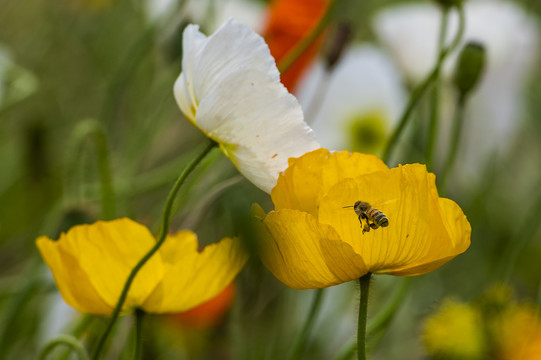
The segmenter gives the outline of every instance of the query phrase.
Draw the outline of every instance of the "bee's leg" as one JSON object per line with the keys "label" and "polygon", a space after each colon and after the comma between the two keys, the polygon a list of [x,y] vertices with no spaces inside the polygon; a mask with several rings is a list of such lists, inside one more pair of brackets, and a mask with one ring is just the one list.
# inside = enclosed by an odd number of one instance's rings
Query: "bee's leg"
{"label": "bee's leg", "polygon": [[365,232],[369,232],[371,227],[369,220],[365,215],[366,223],[363,227],[363,232],[362,230],[363,235]]}
{"label": "bee's leg", "polygon": [[[369,221],[365,214],[364,213],[360,213],[362,214],[359,214],[358,218],[360,222],[361,226],[363,230],[362,231],[363,234],[368,231],[369,231]],[[363,222],[363,220],[366,220],[366,226]]]}
{"label": "bee's leg", "polygon": [[369,232],[370,230],[370,224],[368,223],[368,219],[367,222],[365,226],[363,228],[362,233],[364,234],[365,232]]}

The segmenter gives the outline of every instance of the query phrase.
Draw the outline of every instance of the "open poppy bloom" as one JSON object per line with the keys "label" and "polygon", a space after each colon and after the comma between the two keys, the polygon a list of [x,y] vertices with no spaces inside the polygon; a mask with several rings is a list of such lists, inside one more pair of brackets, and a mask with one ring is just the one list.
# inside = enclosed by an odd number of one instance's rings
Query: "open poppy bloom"
{"label": "open poppy bloom", "polygon": [[274,187],[279,173],[287,168],[287,158],[296,157],[319,147],[312,130],[304,123],[302,109],[294,96],[290,94],[280,82],[280,76],[268,47],[262,38],[245,25],[230,19],[212,35],[208,37],[200,33],[196,25],[189,25],[183,33],[183,49],[182,72],[175,83],[174,92],[177,103],[189,121],[210,138],[219,143],[221,150],[234,164],[244,176],[262,190],[269,192]]}
{"label": "open poppy bloom", "polygon": [[[106,222],[99,221],[91,225],[79,225],[62,234],[59,240],[55,241],[44,236],[38,238],[36,242],[42,256],[52,272],[60,292],[67,303],[80,311],[93,314],[108,315],[112,313],[116,305],[127,278],[133,268],[155,243],[155,239],[146,227],[126,218]],[[234,239],[226,238],[215,244],[206,246],[202,251],[198,251],[197,237],[193,232],[185,230],[169,236],[159,250],[143,267],[137,275],[130,289],[122,310],[125,315],[137,307],[149,313],[170,313],[188,310],[214,297],[230,284],[243,266],[247,258],[238,241]]]}
{"label": "open poppy bloom", "polygon": [[[375,156],[344,151],[332,153],[325,149],[318,149],[297,159],[291,159],[288,169],[280,175],[276,186],[270,194],[276,209],[265,215],[261,208],[255,209],[256,214],[262,221],[262,260],[268,269],[283,283],[295,289],[323,288],[359,278],[369,272],[405,276],[421,275],[434,270],[469,248],[471,227],[459,206],[451,200],[439,197],[435,184],[435,176],[427,171],[425,165],[413,164],[390,169]],[[357,215],[352,206],[358,201],[366,202],[385,215],[388,220],[388,226],[363,230],[369,220]]]}

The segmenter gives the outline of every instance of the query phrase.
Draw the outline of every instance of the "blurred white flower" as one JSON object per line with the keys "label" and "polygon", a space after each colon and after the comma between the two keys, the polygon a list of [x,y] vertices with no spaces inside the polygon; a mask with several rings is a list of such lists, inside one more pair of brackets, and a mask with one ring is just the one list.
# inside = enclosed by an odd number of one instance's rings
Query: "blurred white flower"
{"label": "blurred white flower", "polygon": [[399,117],[404,105],[405,95],[400,75],[391,61],[382,51],[373,46],[365,45],[357,45],[348,49],[333,71],[328,77],[321,61],[315,64],[301,81],[299,88],[298,95],[308,120],[323,147],[335,150],[346,150],[370,153],[376,153],[381,150]]}
{"label": "blurred white flower", "polygon": [[172,12],[177,11],[183,17],[191,22],[205,24],[204,28],[211,32],[215,31],[226,21],[231,17],[248,26],[258,33],[262,30],[263,20],[263,3],[246,0],[223,0],[219,1],[211,0],[190,0],[186,1],[172,0],[147,0],[145,4],[147,16],[151,22],[161,21],[169,16]]}
{"label": "blurred white flower", "polygon": [[[457,161],[473,174],[479,173],[479,166],[486,162],[496,152],[502,153],[512,141],[520,123],[520,112],[525,84],[536,60],[539,40],[539,29],[535,18],[529,15],[516,4],[502,1],[473,0],[464,2],[466,24],[463,42],[476,41],[484,45],[487,52],[487,67],[479,86],[473,93],[466,116],[461,144]],[[376,33],[381,42],[388,48],[400,68],[411,82],[416,83],[426,75],[435,64],[441,12],[435,4],[427,2],[420,4],[412,4],[389,7],[376,15],[374,25]],[[442,134],[447,133],[449,129],[454,103],[444,103]],[[444,65],[443,74],[446,81],[450,79],[460,46]],[[459,18],[452,12],[447,33],[449,40],[456,34]]]}
{"label": "blurred white flower", "polygon": [[200,33],[196,25],[189,25],[183,33],[183,49],[182,72],[175,83],[174,92],[177,103],[189,121],[210,138],[219,143],[224,154],[229,157],[241,173],[259,188],[269,193],[276,183],[279,173],[287,168],[289,157],[297,157],[309,151],[319,148],[312,130],[304,122],[301,108],[295,97],[289,93],[280,81],[280,76],[268,47],[262,38],[245,25],[230,19],[212,35],[208,37]]}

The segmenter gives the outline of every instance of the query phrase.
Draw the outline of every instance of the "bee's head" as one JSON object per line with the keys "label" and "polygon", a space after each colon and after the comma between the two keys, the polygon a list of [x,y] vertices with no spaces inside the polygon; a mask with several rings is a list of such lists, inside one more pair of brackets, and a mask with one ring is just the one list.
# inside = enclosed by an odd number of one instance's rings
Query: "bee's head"
{"label": "bee's head", "polygon": [[354,205],[354,210],[357,212],[364,212],[369,210],[370,209],[370,205],[368,203],[360,201],[357,201]]}

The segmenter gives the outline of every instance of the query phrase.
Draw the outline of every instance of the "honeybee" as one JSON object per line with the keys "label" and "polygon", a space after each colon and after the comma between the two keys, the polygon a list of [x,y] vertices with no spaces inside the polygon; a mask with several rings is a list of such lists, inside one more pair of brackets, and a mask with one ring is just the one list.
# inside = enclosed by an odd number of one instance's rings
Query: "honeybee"
{"label": "honeybee", "polygon": [[[380,227],[388,227],[389,223],[388,219],[384,213],[374,208],[367,202],[358,201],[352,206],[347,206],[343,208],[353,207],[363,228],[362,233],[368,232],[372,229],[376,229]],[[363,220],[366,220],[366,224],[363,224]]]}

